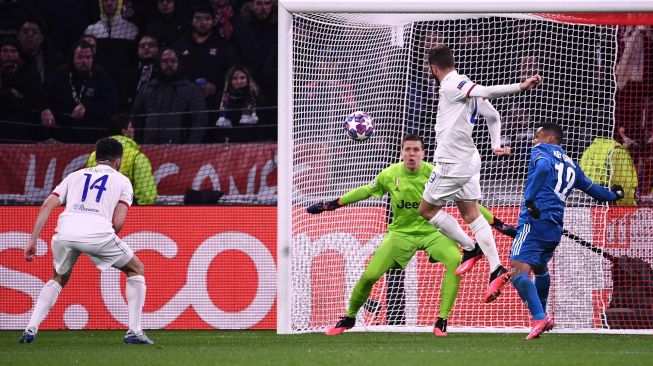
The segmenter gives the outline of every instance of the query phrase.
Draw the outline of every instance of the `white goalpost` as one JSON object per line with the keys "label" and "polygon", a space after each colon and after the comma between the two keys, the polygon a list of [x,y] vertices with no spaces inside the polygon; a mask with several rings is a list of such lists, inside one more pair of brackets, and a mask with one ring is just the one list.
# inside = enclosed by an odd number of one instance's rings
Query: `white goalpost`
{"label": "white goalpost", "polygon": [[[623,27],[641,24],[653,24],[653,3],[649,1],[434,1],[360,0],[324,2],[279,0],[278,276],[277,333],[284,334],[322,332],[345,314],[352,289],[385,233],[390,213],[387,198],[373,199],[320,215],[307,215],[306,207],[318,201],[332,200],[352,189],[370,182],[382,169],[399,160],[401,138],[407,133],[417,133],[425,139],[428,162],[435,149],[435,116],[437,109],[437,86],[428,74],[426,51],[435,43],[447,43],[453,50],[458,70],[483,86],[518,82],[538,71],[545,82],[532,92],[492,100],[502,117],[502,142],[512,147],[514,155],[508,159],[492,157],[486,123],[477,123],[473,136],[483,160],[481,175],[482,203],[506,223],[516,224],[528,165],[533,130],[538,122],[556,122],[566,131],[565,150],[577,162],[595,139],[613,139],[625,100],[616,66],[624,67],[624,46]],[[653,231],[653,209],[644,206],[616,207],[598,203],[580,192],[568,199],[564,227],[577,238],[564,237],[550,264],[552,283],[547,312],[555,318],[557,332],[630,333],[653,333],[653,244],[644,233]],[[388,272],[377,282],[367,303],[360,309],[354,331],[431,331],[439,310],[443,265],[429,263],[426,254],[418,252],[406,269]],[[468,274],[463,275],[457,300],[448,322],[452,332],[527,332],[530,328],[529,313],[510,284],[498,300],[488,305],[480,299],[487,285],[487,263],[484,259]],[[375,134],[363,143],[346,138],[343,127],[345,116],[358,109],[369,113],[376,121]],[[512,239],[494,232],[502,262],[507,265]],[[602,185],[611,183],[616,168],[607,166],[597,173]],[[649,11],[634,18],[615,13]]]}

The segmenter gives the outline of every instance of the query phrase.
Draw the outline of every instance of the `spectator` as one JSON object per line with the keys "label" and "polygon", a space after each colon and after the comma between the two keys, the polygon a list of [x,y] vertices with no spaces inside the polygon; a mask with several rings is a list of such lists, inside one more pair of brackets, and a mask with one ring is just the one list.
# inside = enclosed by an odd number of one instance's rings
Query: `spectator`
{"label": "spectator", "polygon": [[617,126],[622,127],[623,138],[628,141],[629,149],[638,172],[638,192],[641,196],[650,194],[653,187],[653,160],[649,158],[653,155],[653,144],[649,142],[650,134],[653,129],[653,119],[649,118],[653,111],[648,101],[653,95],[650,88],[653,81],[653,30],[652,26],[636,25],[621,27],[619,50],[622,50],[615,71],[617,91],[616,96],[615,116]]}
{"label": "spectator", "polygon": [[583,153],[579,163],[588,178],[596,184],[604,186],[611,184],[621,185],[625,193],[625,198],[615,203],[619,206],[637,206],[635,194],[638,182],[636,169],[632,159],[627,149],[618,142],[612,139],[606,138],[595,138],[592,143]]}
{"label": "spectator", "polygon": [[54,54],[47,42],[45,42],[43,24],[36,20],[28,20],[22,23],[18,30],[17,37],[21,50],[25,53],[26,57],[25,61],[33,66],[39,72],[41,85],[43,85],[53,70],[65,63],[64,57],[59,54]]}
{"label": "spectator", "polygon": [[67,67],[52,74],[45,87],[41,117],[42,124],[47,127],[57,126],[67,128],[56,132],[55,137],[64,142],[92,143],[104,135],[110,116],[118,111],[118,96],[113,84],[108,75],[94,65],[94,56],[91,46],[87,43],[82,41],[75,45],[72,49]]}
{"label": "spectator", "polygon": [[41,129],[26,124],[33,121],[37,115],[38,101],[40,90],[40,80],[38,72],[24,61],[17,42],[14,38],[8,38],[0,41],[0,119],[19,122],[23,122],[3,129],[4,138],[11,140],[32,141],[39,138]]}
{"label": "spectator", "polygon": [[230,40],[233,34],[234,30],[232,22],[233,22],[233,18],[236,14],[232,5],[229,0],[210,0],[211,5],[213,10],[213,19],[214,27],[223,38],[227,40]]}
{"label": "spectator", "polygon": [[100,20],[89,26],[84,33],[95,36],[97,40],[97,47],[96,58],[98,63],[102,65],[113,81],[119,85],[123,71],[131,66],[134,59],[135,39],[139,32],[138,28],[133,24],[125,20],[121,16],[121,11],[122,1],[116,0],[100,0]]}
{"label": "spectator", "polygon": [[152,35],[157,38],[160,47],[168,47],[173,45],[189,32],[190,28],[186,19],[182,16],[180,11],[176,6],[175,0],[157,0],[157,6],[158,14],[156,18],[149,22],[146,29],[147,33]]}
{"label": "spectator", "polygon": [[216,127],[232,127],[232,123],[237,121],[242,125],[252,125],[258,123],[258,117],[256,113],[257,100],[259,99],[259,90],[254,80],[252,80],[249,72],[245,66],[238,65],[231,68],[228,72],[221,100],[219,118],[216,123]]}
{"label": "spectator", "polygon": [[[269,62],[269,58],[276,54],[274,52],[277,47],[277,4],[276,0],[250,0],[243,7],[241,11],[241,19],[234,20],[234,30],[233,41],[239,53],[243,63],[249,67],[252,71],[253,77],[261,83],[262,92],[273,100],[276,100],[277,91],[273,80],[268,79],[269,75],[264,72],[265,65]],[[276,69],[271,75],[277,75]]]}
{"label": "spectator", "polygon": [[63,55],[67,55],[80,36],[84,31],[88,25],[97,20],[97,0],[40,0],[40,13],[44,15],[45,21],[53,48],[53,52]]}
{"label": "spectator", "polygon": [[150,82],[153,77],[156,58],[159,51],[157,39],[150,35],[145,34],[140,37],[138,41],[138,51],[137,49],[138,64],[125,71],[123,78],[121,92],[122,104],[121,102],[122,110],[130,110],[139,91]]}
{"label": "spectator", "polygon": [[[119,171],[129,179],[133,186],[135,203],[142,205],[150,205],[154,204],[157,198],[157,188],[150,161],[145,154],[141,153],[139,145],[134,140],[134,130],[132,122],[129,119],[121,117],[113,117],[110,124],[109,131],[109,136],[122,144],[123,148],[123,156]],[[92,167],[97,165],[95,151],[89,156],[86,167]]]}
{"label": "spectator", "polygon": [[[201,143],[204,133],[204,129],[207,125],[207,118],[204,112],[205,108],[204,99],[198,87],[193,83],[182,77],[179,65],[179,59],[175,50],[171,48],[163,48],[158,61],[159,73],[137,96],[133,108],[133,113],[137,115],[140,125],[145,127],[143,143],[148,144],[171,143]],[[179,113],[181,112],[196,112],[194,113]],[[146,116],[138,116],[142,114],[149,114]],[[192,129],[187,132],[189,125]]]}
{"label": "spectator", "polygon": [[191,35],[179,41],[175,46],[177,52],[181,57],[181,66],[187,79],[194,81],[199,85],[204,96],[207,109],[217,109],[217,86],[224,86],[224,76],[227,70],[236,63],[237,57],[230,45],[218,35],[213,33],[213,13],[210,5],[200,6],[194,8],[191,26],[192,30]]}

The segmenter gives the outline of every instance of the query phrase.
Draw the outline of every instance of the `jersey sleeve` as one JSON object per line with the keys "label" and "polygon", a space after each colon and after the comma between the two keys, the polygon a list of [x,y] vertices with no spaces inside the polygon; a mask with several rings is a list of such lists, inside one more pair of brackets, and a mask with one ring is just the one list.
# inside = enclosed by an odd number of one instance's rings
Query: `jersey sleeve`
{"label": "jersey sleeve", "polygon": [[133,189],[131,183],[128,178],[124,177],[123,181],[123,185],[120,196],[119,201],[119,203],[122,203],[129,207],[132,205],[133,201],[133,195],[134,197]]}
{"label": "jersey sleeve", "polygon": [[458,79],[452,81],[445,86],[443,91],[444,91],[445,96],[454,102],[458,102],[468,98],[472,90],[475,88],[476,84],[471,81],[465,76],[462,76]]}
{"label": "jersey sleeve", "polygon": [[340,197],[340,204],[346,205],[354,203],[368,198],[372,196],[379,197],[383,196],[386,192],[385,188],[385,184],[383,183],[385,175],[384,174],[385,170],[376,176],[374,180],[368,184],[363,186],[358,187],[346,193]]}
{"label": "jersey sleeve", "polygon": [[64,178],[60,184],[55,187],[51,194],[56,196],[60,199],[59,200],[62,205],[66,203],[67,193],[68,195],[69,183],[70,179],[69,178],[70,175],[65,178]]}

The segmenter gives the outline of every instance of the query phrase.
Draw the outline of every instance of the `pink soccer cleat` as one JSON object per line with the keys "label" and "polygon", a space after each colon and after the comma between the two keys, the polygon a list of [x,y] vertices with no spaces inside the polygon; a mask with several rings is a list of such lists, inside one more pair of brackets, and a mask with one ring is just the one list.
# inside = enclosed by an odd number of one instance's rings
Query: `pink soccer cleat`
{"label": "pink soccer cleat", "polygon": [[355,324],[355,318],[345,316],[340,319],[334,326],[329,327],[325,333],[327,336],[331,336],[338,335],[342,333],[346,330],[351,329]]}
{"label": "pink soccer cleat", "polygon": [[438,317],[438,318],[434,326],[434,330],[433,331],[435,336],[440,337],[448,336],[447,335],[447,319],[445,319]]}
{"label": "pink soccer cleat", "polygon": [[553,320],[547,317],[540,320],[534,321],[532,329],[526,338],[526,340],[529,340],[537,338],[544,332],[551,330],[553,328],[554,324]]}
{"label": "pink soccer cleat", "polygon": [[463,255],[461,264],[458,267],[455,272],[456,275],[461,275],[471,270],[478,260],[482,258],[483,254],[478,244],[475,244],[474,250],[469,251],[463,249]]}
{"label": "pink soccer cleat", "polygon": [[505,285],[510,279],[510,274],[503,266],[499,266],[495,271],[493,271],[490,277],[490,282],[488,288],[484,297],[484,302],[489,303],[495,300],[500,295],[502,290]]}

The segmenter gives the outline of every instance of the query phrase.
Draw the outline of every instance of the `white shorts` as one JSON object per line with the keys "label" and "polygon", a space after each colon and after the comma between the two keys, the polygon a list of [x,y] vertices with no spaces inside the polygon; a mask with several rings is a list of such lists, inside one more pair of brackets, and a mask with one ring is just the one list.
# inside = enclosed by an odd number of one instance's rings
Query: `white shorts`
{"label": "white shorts", "polygon": [[480,170],[481,164],[480,159],[474,159],[470,162],[460,163],[436,163],[433,171],[425,188],[423,196],[424,200],[433,205],[440,206],[444,206],[447,202],[456,201],[467,201],[480,200],[481,196],[480,181]]}
{"label": "white shorts", "polygon": [[94,263],[98,269],[103,270],[107,269],[111,267],[120,268],[126,265],[133,257],[134,253],[130,247],[115,235],[109,240],[99,243],[87,243],[58,240],[56,233],[53,237],[51,246],[53,253],[54,270],[60,275],[68,275],[72,270],[80,253],[86,254]]}

